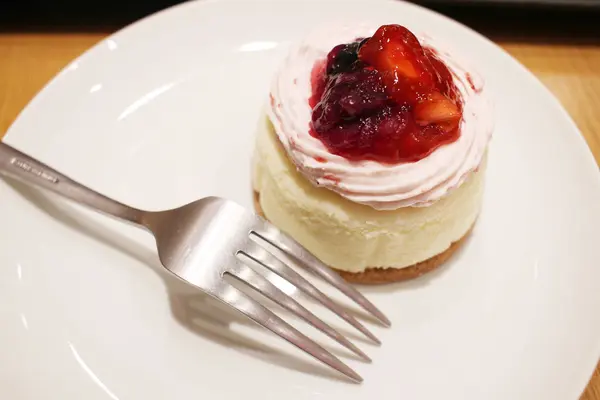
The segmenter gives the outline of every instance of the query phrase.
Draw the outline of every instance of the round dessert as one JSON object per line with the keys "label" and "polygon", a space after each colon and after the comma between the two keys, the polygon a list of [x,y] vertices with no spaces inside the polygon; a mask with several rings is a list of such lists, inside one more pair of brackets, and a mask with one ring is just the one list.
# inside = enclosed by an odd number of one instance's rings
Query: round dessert
{"label": "round dessert", "polygon": [[325,263],[338,271],[349,281],[363,283],[383,283],[414,278],[441,265],[460,245],[471,230],[480,211],[483,192],[486,153],[493,127],[490,104],[485,95],[483,81],[475,71],[456,61],[440,43],[427,36],[418,37],[401,25],[385,25],[376,29],[358,26],[333,26],[315,32],[292,49],[275,75],[265,116],[259,126],[253,165],[253,183],[257,210],[275,225],[289,234]]}

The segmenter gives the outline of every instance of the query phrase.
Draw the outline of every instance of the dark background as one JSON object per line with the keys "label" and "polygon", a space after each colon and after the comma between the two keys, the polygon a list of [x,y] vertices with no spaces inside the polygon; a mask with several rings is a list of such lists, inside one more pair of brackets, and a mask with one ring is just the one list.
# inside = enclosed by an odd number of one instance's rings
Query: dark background
{"label": "dark background", "polygon": [[[600,43],[600,0],[415,0],[415,2],[437,10],[495,39],[520,39],[548,41],[559,40]],[[149,14],[181,2],[173,0],[44,0],[0,0],[0,31],[114,31]]]}

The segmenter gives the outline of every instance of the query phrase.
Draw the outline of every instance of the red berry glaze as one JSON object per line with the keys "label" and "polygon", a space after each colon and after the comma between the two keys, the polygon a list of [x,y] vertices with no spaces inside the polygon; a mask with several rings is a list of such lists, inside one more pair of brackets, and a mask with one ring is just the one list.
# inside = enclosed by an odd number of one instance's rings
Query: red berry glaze
{"label": "red berry glaze", "polygon": [[424,49],[410,31],[399,25],[384,25],[378,29],[372,37],[337,46],[328,54],[327,59],[316,63],[311,76],[313,94],[309,102],[312,109],[311,134],[320,139],[331,152],[352,160],[373,160],[386,163],[413,162],[424,158],[441,145],[455,141],[459,136],[459,125],[462,115],[459,96],[450,72],[432,49]]}

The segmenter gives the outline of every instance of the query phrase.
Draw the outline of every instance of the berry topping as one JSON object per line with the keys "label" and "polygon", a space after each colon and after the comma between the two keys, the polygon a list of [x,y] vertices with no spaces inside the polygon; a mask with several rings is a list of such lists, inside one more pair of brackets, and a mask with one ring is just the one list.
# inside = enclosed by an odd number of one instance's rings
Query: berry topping
{"label": "berry topping", "polygon": [[462,115],[460,101],[449,70],[431,49],[423,48],[415,36],[407,29],[398,25],[386,25],[379,28],[371,38],[361,39],[334,47],[328,55],[326,60],[315,65],[312,75],[313,93],[309,104],[313,107],[311,134],[321,140],[331,152],[353,160],[368,159],[391,163],[416,161],[425,157],[441,145],[455,141],[459,135],[459,124]]}

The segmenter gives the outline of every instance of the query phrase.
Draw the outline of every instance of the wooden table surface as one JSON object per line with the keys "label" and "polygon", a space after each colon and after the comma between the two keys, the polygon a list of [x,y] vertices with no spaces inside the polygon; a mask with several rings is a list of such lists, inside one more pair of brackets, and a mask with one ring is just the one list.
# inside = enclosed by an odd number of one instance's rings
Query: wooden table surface
{"label": "wooden table surface", "polygon": [[[503,39],[497,42],[538,76],[543,82],[562,102],[581,130],[597,160],[600,164],[600,119],[598,109],[600,102],[600,45],[590,44],[559,44],[547,42]],[[0,137],[4,134],[14,119],[31,98],[65,65],[92,45],[105,37],[108,33],[41,33],[33,34],[11,33],[0,33]],[[581,400],[600,400],[600,367],[597,369]]]}

